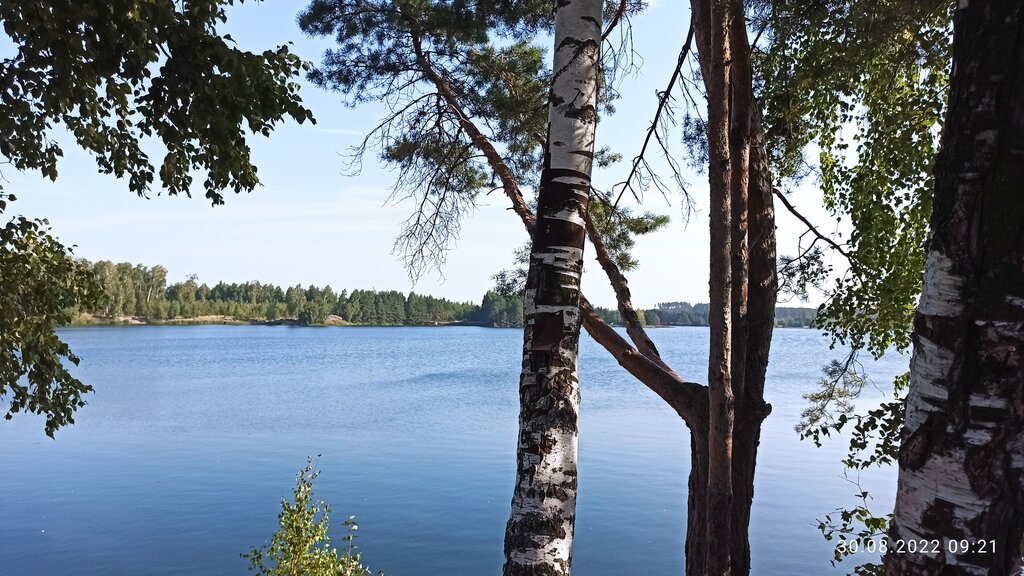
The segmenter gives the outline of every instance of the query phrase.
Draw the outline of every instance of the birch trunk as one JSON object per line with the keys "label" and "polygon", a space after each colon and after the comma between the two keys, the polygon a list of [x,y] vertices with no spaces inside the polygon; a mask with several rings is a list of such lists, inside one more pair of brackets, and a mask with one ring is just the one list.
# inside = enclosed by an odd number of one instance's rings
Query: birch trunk
{"label": "birch trunk", "polygon": [[954,23],[954,53],[948,116],[936,170],[936,187],[923,291],[915,319],[914,351],[899,465],[898,489],[893,525],[888,536],[887,575],[921,575],[930,574],[1008,576],[1020,574],[1024,516],[1024,232],[1024,0],[989,2],[961,0]]}
{"label": "birch trunk", "polygon": [[505,542],[504,576],[564,576],[570,574],[576,505],[579,392],[577,359],[580,324],[580,286],[596,122],[602,7],[602,0],[561,0],[555,4],[554,65],[549,107],[548,139],[538,198],[538,206],[525,297],[524,353],[520,387],[520,428],[517,450],[517,474]]}
{"label": "birch trunk", "polygon": [[[715,517],[725,516],[731,527],[731,534],[716,528],[709,539],[708,523],[709,449],[709,387],[683,380],[661,357],[636,317],[625,276],[618,269],[593,226],[588,232],[594,241],[596,256],[613,287],[632,344],[600,319],[580,293],[579,297],[583,325],[597,342],[626,370],[670,405],[691,430],[691,467],[686,540],[686,576],[705,576],[705,558],[709,545],[730,550],[732,576],[747,576],[750,564],[748,531],[753,493],[754,472],[761,422],[772,410],[763,397],[777,291],[775,271],[775,229],[771,182],[757,102],[752,99],[747,103],[733,106],[749,106],[749,159],[740,163],[745,166],[749,203],[737,218],[745,217],[749,224],[745,237],[749,249],[743,269],[747,276],[745,340],[742,374],[743,393],[735,397],[735,425],[731,463],[732,516],[711,509]],[[413,44],[420,67],[498,177],[513,209],[532,237],[538,222],[524,199],[514,176],[499,152],[473,120],[443,75],[434,70],[421,46],[419,37],[413,32]],[[691,0],[694,14],[694,32],[699,48],[699,63],[705,79],[710,78],[711,47],[708,20],[711,16],[710,0]],[[524,527],[520,518],[506,537],[506,550],[522,556],[542,547],[541,541],[509,544],[539,531]],[[527,362],[527,375],[533,389],[524,388],[526,402],[539,402],[540,389],[531,363]],[[520,453],[520,481],[530,477],[527,472],[542,460],[535,447],[523,443],[527,450],[535,450],[535,462],[525,461]],[[745,29],[741,37],[729,42],[750,51]],[[547,565],[535,564],[536,573],[552,573]],[[517,494],[530,491],[530,485],[517,484]],[[719,469],[716,484],[729,483]],[[752,86],[750,78],[739,78],[736,84]],[[732,310],[731,290],[722,300]],[[738,2],[732,1],[730,9],[743,15]],[[527,301],[536,314],[537,299]],[[517,495],[513,505],[519,510],[521,500]],[[530,316],[532,333],[539,332]],[[555,523],[539,527],[553,531]],[[535,273],[530,285],[536,287],[538,280]],[[527,344],[526,358],[534,358]],[[730,240],[734,232],[725,224]],[[721,66],[727,61],[719,55]]]}

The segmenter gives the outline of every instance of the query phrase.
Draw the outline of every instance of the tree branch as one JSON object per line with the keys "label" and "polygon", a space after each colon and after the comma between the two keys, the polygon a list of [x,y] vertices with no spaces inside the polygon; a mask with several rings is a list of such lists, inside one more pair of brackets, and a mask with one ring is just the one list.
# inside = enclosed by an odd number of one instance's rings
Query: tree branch
{"label": "tree branch", "polygon": [[620,0],[620,3],[611,21],[606,29],[603,33],[601,38],[602,42],[605,41],[621,20],[625,14],[628,0]]}
{"label": "tree branch", "polygon": [[423,52],[419,35],[413,32],[413,43],[417,60],[424,74],[436,87],[439,93],[456,116],[460,125],[466,132],[475,146],[483,153],[492,169],[496,172],[501,181],[506,194],[512,202],[512,208],[520,217],[531,236],[536,219],[525,201],[511,170],[489,140],[470,119],[459,103],[450,84],[439,74],[433,68]]}
{"label": "tree branch", "polygon": [[[654,360],[632,346],[596,314],[586,297],[581,294],[580,306],[584,329],[600,344],[630,373],[667,402],[688,424],[697,425],[706,419],[707,405],[706,386],[684,381],[662,361],[654,349]],[[450,85],[430,65],[429,61],[422,52],[418,36],[414,34],[413,39],[418,61],[427,79],[432,82],[474,144],[482,152],[502,183],[502,187],[531,237],[536,225],[536,218],[526,203],[511,170],[489,140],[463,111]],[[647,340],[645,333],[639,340]],[[626,304],[633,309],[627,297]]]}
{"label": "tree branch", "polygon": [[849,253],[833,240],[824,235],[805,217],[800,213],[795,208],[781,191],[773,187],[773,192],[782,202],[790,213],[800,220],[817,237],[828,244],[834,249],[854,264],[854,260]]}
{"label": "tree branch", "polygon": [[707,387],[699,384],[684,381],[671,371],[667,371],[652,360],[635,349],[617,332],[599,317],[587,299],[581,295],[580,306],[584,326],[589,334],[611,354],[623,368],[643,383],[671,406],[688,425],[699,427],[706,421],[708,406]]}
{"label": "tree branch", "polygon": [[606,274],[615,293],[619,312],[625,324],[628,335],[636,346],[638,351],[665,370],[672,371],[662,360],[656,347],[647,335],[637,313],[631,304],[631,295],[628,285],[628,281],[612,258],[600,233],[597,229],[589,212],[586,221],[586,227],[587,233],[595,250],[596,258]]}
{"label": "tree branch", "polygon": [[648,147],[658,128],[660,118],[671,99],[671,93],[681,73],[681,70],[690,50],[694,33],[694,24],[691,18],[687,36],[679,55],[676,67],[671,77],[666,90],[660,93],[658,106],[654,117],[648,130],[640,152],[633,160],[631,169],[624,181],[619,184],[623,187],[613,204],[613,208],[617,207],[622,196],[627,189],[631,191],[636,199],[640,200],[636,193],[632,190],[631,181],[637,176],[641,166],[646,164],[645,155]]}

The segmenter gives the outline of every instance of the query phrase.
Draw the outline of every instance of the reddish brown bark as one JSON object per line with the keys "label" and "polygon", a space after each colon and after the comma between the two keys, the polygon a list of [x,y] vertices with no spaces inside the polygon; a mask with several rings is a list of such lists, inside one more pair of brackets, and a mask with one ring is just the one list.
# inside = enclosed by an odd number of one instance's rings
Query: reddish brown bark
{"label": "reddish brown bark", "polygon": [[[708,481],[708,452],[707,423],[705,419],[687,425],[690,431],[690,452],[691,466],[688,483],[687,518],[687,530],[685,544],[685,576],[706,576],[705,567],[707,563],[708,541],[707,523],[708,515],[707,497]],[[725,543],[719,542],[719,546]]]}
{"label": "reddish brown bark", "polygon": [[738,398],[744,397],[747,329],[748,271],[749,260],[748,245],[748,198],[751,121],[753,94],[749,44],[747,38],[742,4],[733,3],[730,12],[729,32],[731,60],[729,70],[730,79],[729,130],[731,223],[731,297],[732,343],[731,378],[733,394]]}
{"label": "reddish brown bark", "polygon": [[764,401],[765,379],[773,330],[777,295],[775,232],[773,197],[763,138],[755,109],[750,158],[748,243],[750,247],[746,321],[745,361],[743,394],[736,394],[736,421],[734,431],[733,464],[733,521],[731,542],[733,563],[732,572],[733,576],[745,576],[750,573],[749,529],[757,451],[763,420],[771,413],[771,406]]}
{"label": "reddish brown bark", "polygon": [[732,178],[730,152],[730,63],[731,57],[729,32],[730,4],[727,0],[713,0],[708,3],[710,10],[710,77],[705,79],[708,101],[708,135],[710,218],[710,304],[709,308],[710,350],[708,372],[709,403],[707,436],[708,454],[705,575],[710,576],[729,576],[731,569],[731,548],[728,544],[731,537],[733,427],[734,423],[734,399],[732,387],[732,206]]}
{"label": "reddish brown bark", "polygon": [[735,576],[747,576],[750,572],[749,529],[757,451],[761,426],[771,407],[764,402],[763,393],[777,297],[775,231],[772,189],[764,138],[753,96],[753,77],[750,59],[750,47],[741,3],[733,3],[732,20],[730,24],[732,62],[731,73],[731,117],[730,144],[732,163],[733,264],[732,293],[733,339],[732,383],[735,399],[735,418],[733,436],[732,480],[731,573]]}

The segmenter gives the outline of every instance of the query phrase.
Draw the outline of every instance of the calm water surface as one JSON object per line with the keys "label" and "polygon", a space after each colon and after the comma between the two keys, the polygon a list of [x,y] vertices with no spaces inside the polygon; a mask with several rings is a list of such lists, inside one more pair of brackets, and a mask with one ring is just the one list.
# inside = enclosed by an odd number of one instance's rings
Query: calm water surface
{"label": "calm water surface", "polygon": [[[270,539],[283,496],[288,495],[308,455],[318,456],[317,496],[333,505],[337,539],[342,519],[353,513],[360,520],[359,543],[368,565],[391,576],[500,575],[503,535],[514,475],[521,331],[477,328],[323,328],[210,326],[69,329],[61,333],[83,360],[78,374],[97,389],[73,425],[49,440],[34,416],[0,423],[0,573],[17,576],[214,575],[247,573],[239,554]],[[689,440],[685,426],[668,406],[623,371],[596,343],[584,336],[581,345],[582,415],[580,449],[580,490],[573,572],[582,576],[681,575]],[[762,433],[751,533],[755,575],[844,574],[830,566],[830,545],[817,533],[817,520],[839,506],[853,504],[859,488],[843,477],[839,461],[845,445],[835,441],[818,450],[792,430],[824,362],[842,355],[814,330],[776,330],[766,394],[775,408]],[[651,331],[662,354],[687,380],[706,381],[707,329],[673,328]],[[892,508],[894,471],[886,471],[861,478],[883,512]],[[907,359],[894,355],[865,367],[880,388],[906,368]],[[863,402],[881,402],[888,394],[869,387]]]}

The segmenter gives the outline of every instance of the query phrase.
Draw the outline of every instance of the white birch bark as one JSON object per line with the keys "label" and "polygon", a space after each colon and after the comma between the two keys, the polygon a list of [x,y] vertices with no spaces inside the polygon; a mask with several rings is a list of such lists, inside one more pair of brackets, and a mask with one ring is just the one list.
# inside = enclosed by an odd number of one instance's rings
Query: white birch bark
{"label": "white birch bark", "polygon": [[602,5],[601,0],[562,0],[554,4],[555,44],[552,86],[550,94],[548,141],[538,200],[538,208],[525,299],[524,353],[520,389],[520,429],[517,450],[517,474],[505,542],[504,575],[566,576],[570,573],[576,505],[579,392],[577,359],[580,324],[580,282],[596,123]]}
{"label": "white birch bark", "polygon": [[932,229],[922,294],[915,321],[914,350],[902,445],[896,507],[888,539],[887,575],[952,575],[1019,576],[1024,528],[1024,307],[1020,306],[1024,290],[1024,140],[1024,0],[1000,2],[960,2],[955,24],[953,72],[949,113],[937,168]]}

